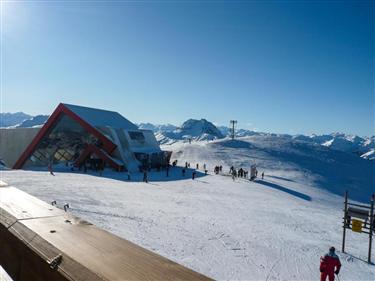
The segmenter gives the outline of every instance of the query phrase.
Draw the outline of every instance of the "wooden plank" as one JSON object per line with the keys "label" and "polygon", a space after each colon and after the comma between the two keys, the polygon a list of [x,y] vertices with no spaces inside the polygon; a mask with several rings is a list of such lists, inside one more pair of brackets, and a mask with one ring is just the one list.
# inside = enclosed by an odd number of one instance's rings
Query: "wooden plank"
{"label": "wooden plank", "polygon": [[[126,280],[139,281],[156,280],[211,280],[211,279],[130,242],[98,228],[87,222],[64,212],[12,187],[0,188],[0,240],[8,245],[0,250],[0,264],[4,263],[10,269],[10,273],[15,281],[32,280],[38,281],[43,280],[55,281],[67,280],[84,281],[115,280],[121,281]],[[62,262],[55,271],[48,267],[48,263],[58,255],[62,255]],[[15,257],[23,261],[24,267],[21,266]],[[30,272],[35,267],[37,274]],[[12,224],[9,223],[9,218],[13,218]],[[7,259],[8,255],[14,258]],[[12,259],[12,264],[8,263]]]}
{"label": "wooden plank", "polygon": [[65,212],[46,203],[20,190],[13,187],[6,187],[4,188],[0,188],[0,204],[2,211],[0,211],[0,224],[1,222],[1,214],[8,213],[16,220],[26,219],[30,218],[47,217],[64,215]]}
{"label": "wooden plank", "polygon": [[179,265],[156,254],[146,250],[130,242],[99,229],[94,226],[80,223],[72,217],[69,217],[72,223],[65,223],[66,218],[58,217],[50,217],[41,219],[23,221],[24,225],[38,235],[59,249],[61,249],[71,257],[83,265],[109,280],[209,280],[201,276],[194,273]]}
{"label": "wooden plank", "polygon": [[[62,260],[56,270],[59,272],[58,280],[76,280],[99,281],[104,281],[98,275],[86,268],[78,262],[74,260],[44,239],[28,229],[22,222],[18,222],[11,227],[9,232],[19,241],[23,242],[30,250],[33,254],[38,256],[40,260],[40,264],[34,262],[33,269],[38,268],[42,275],[51,274],[50,271],[56,271],[49,268],[49,263],[61,253],[63,256]],[[51,280],[51,278],[44,277],[42,280]],[[22,273],[28,270],[22,269]],[[30,252],[28,256],[32,256]],[[24,257],[25,253],[21,256]]]}
{"label": "wooden plank", "polygon": [[1,243],[0,252],[0,263],[7,273],[11,276],[14,281],[44,281],[48,280],[55,281],[71,281],[74,279],[68,279],[62,274],[59,271],[50,269],[49,265],[44,258],[36,251],[16,236],[1,224],[0,226],[0,239]]}

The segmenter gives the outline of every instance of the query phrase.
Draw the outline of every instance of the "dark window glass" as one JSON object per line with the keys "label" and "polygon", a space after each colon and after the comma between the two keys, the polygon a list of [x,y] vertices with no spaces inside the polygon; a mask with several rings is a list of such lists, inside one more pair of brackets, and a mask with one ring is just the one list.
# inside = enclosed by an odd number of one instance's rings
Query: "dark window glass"
{"label": "dark window glass", "polygon": [[141,132],[133,131],[129,131],[128,133],[130,137],[132,140],[143,141],[145,140],[144,134]]}

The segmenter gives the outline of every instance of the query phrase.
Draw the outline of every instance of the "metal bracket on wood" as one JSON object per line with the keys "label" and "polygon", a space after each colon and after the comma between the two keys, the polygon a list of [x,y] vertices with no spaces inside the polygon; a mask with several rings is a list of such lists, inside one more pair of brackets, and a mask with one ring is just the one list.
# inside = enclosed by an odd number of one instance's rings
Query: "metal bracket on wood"
{"label": "metal bracket on wood", "polygon": [[64,205],[64,211],[67,212],[67,211],[70,207],[68,203]]}
{"label": "metal bracket on wood", "polygon": [[58,255],[52,259],[49,263],[50,268],[53,269],[57,269],[57,267],[61,264],[62,260],[62,254],[60,254]]}

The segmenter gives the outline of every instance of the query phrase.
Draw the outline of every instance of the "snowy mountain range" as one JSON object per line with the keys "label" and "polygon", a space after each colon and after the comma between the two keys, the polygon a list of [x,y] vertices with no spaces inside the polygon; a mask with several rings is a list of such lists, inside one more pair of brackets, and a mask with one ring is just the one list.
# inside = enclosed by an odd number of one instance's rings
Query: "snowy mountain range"
{"label": "snowy mountain range", "polygon": [[32,116],[24,113],[22,112],[18,112],[14,113],[0,113],[0,127],[5,127],[16,126],[16,125],[21,123],[26,120],[32,118]]}
{"label": "snowy mountain range", "polygon": [[47,115],[40,115],[32,116],[28,114],[26,114],[22,112],[18,112],[16,113],[0,113],[0,127],[3,128],[18,128],[37,127],[41,127],[47,120],[49,116]]}
{"label": "snowy mountain range", "polygon": [[[367,160],[375,160],[375,136],[367,137],[362,137],[355,135],[350,135],[342,133],[336,133],[319,135],[315,134],[309,135],[299,135],[277,134],[257,132],[244,129],[237,129],[235,132],[236,137],[264,136],[268,135],[290,139],[292,141],[298,141],[307,142],[327,147],[331,149],[355,154]],[[160,124],[142,123],[138,124],[139,128],[155,131],[154,132],[159,143],[164,145],[171,144],[181,141],[209,141],[218,139],[222,139],[230,135],[231,129],[225,126],[216,126],[211,122],[205,119],[195,120],[197,119],[189,119],[183,123],[180,127],[170,124]],[[41,115],[33,116],[20,112],[15,113],[1,113],[1,127],[19,128],[32,127],[41,127],[47,120],[49,115]]]}
{"label": "snowy mountain range", "polygon": [[[375,160],[375,136],[369,137],[361,137],[354,135],[349,135],[341,133],[336,133],[320,135],[313,134],[311,135],[299,135],[277,134],[257,132],[244,129],[238,129],[234,132],[236,137],[265,136],[272,136],[290,140],[291,141],[309,142],[310,143],[324,146],[334,150],[355,154],[365,159],[371,160]],[[171,124],[165,125],[154,125],[149,123],[145,124],[139,124],[140,128],[153,130],[160,144],[172,144],[179,141],[187,141],[190,139],[196,141],[203,141],[219,139],[227,137],[231,134],[231,128],[224,126],[217,126],[205,119],[198,120],[190,119],[188,121],[184,122],[180,128]]]}
{"label": "snowy mountain range", "polygon": [[46,122],[49,117],[48,115],[39,115],[32,117],[29,119],[25,120],[19,124],[13,127],[19,128],[36,127],[40,127]]}

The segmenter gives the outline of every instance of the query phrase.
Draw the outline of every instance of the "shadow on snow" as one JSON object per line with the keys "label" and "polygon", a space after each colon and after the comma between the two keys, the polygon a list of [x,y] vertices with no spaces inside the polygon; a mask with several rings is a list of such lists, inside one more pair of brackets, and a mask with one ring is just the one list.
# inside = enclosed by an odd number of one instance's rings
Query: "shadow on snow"
{"label": "shadow on snow", "polygon": [[[143,182],[143,172],[135,172],[130,174],[130,180],[128,180],[128,176],[127,172],[118,172],[106,169],[102,173],[102,175],[98,172],[89,169],[86,173],[82,171],[76,169],[72,171],[68,168],[62,167],[58,167],[54,169],[54,173],[58,176],[58,173],[71,173],[91,176],[110,179],[127,182]],[[148,172],[148,180],[151,185],[153,181],[154,182],[162,182],[184,180],[188,179],[192,179],[192,174],[195,170],[196,174],[195,178],[198,179],[204,177],[205,175],[204,173],[198,170],[192,169],[185,169],[185,176],[182,175],[182,167],[176,166],[178,167],[171,167],[169,171],[169,175],[167,177],[167,171],[165,170]],[[49,173],[46,168],[33,168],[28,170],[44,172]]]}
{"label": "shadow on snow", "polygon": [[272,182],[268,182],[263,180],[257,180],[254,182],[268,187],[269,187],[282,191],[299,198],[307,201],[311,201],[311,197],[302,193],[295,191],[277,184]]}

